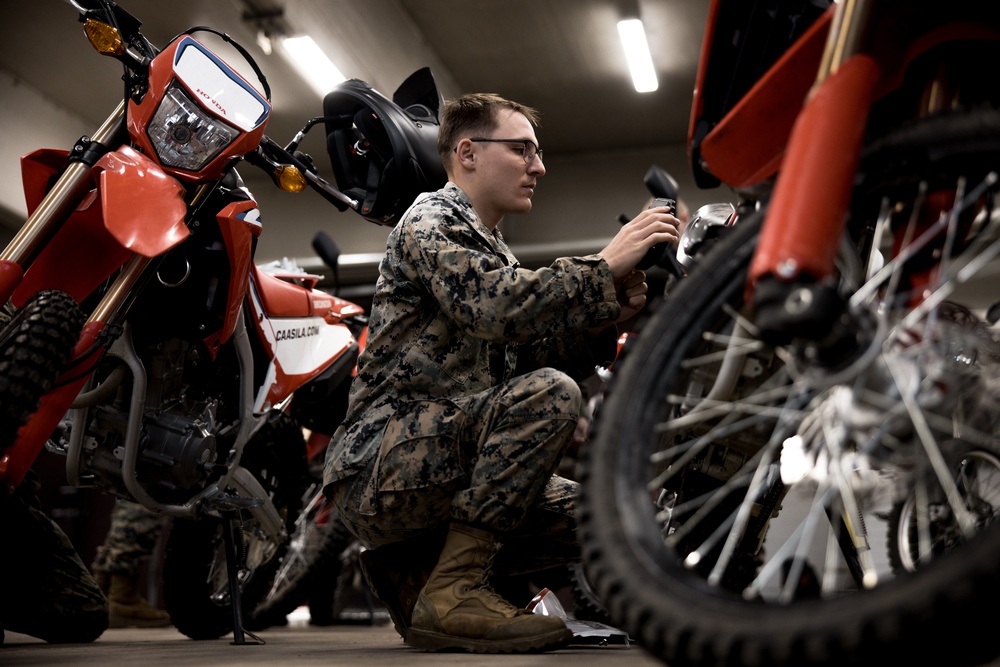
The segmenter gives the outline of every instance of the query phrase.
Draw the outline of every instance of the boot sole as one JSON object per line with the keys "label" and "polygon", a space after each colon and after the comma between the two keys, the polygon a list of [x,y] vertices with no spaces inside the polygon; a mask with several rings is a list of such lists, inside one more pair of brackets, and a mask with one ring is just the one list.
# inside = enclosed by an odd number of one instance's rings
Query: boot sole
{"label": "boot sole", "polygon": [[427,651],[438,651],[455,650],[476,653],[522,653],[551,651],[565,647],[571,642],[574,636],[573,632],[567,628],[515,640],[495,640],[466,638],[432,631],[422,630],[410,627],[404,641],[409,646]]}

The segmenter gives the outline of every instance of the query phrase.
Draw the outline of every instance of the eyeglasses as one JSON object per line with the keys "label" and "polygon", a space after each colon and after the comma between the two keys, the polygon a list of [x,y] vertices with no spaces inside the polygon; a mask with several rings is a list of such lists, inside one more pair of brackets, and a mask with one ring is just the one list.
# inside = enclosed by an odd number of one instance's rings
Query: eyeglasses
{"label": "eyeglasses", "polygon": [[480,138],[470,138],[471,142],[515,143],[523,146],[521,154],[526,164],[530,164],[536,156],[541,163],[543,151],[537,147],[535,143],[530,140],[524,139],[502,139]]}

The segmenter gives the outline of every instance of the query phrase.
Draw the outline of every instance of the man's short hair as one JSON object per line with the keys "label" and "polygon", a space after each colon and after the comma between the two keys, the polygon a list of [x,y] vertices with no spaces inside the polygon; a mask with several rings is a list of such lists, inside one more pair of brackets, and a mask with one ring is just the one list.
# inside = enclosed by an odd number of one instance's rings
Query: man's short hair
{"label": "man's short hair", "polygon": [[464,95],[447,101],[440,115],[440,123],[437,141],[437,149],[445,165],[451,164],[451,155],[458,141],[465,136],[487,136],[499,126],[498,115],[500,111],[506,110],[521,113],[535,126],[539,126],[539,114],[535,109],[506,99],[493,93],[474,93]]}

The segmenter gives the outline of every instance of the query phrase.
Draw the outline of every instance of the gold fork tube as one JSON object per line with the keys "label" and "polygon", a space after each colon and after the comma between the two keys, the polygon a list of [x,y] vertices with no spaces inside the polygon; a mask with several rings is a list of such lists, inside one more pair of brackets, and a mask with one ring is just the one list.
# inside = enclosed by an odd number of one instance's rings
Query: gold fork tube
{"label": "gold fork tube", "polygon": [[867,25],[867,17],[873,3],[869,0],[840,0],[837,4],[818,72],[814,87],[818,85],[837,69],[846,59],[860,50],[863,36],[863,27]]}
{"label": "gold fork tube", "polygon": [[[59,178],[54,186],[0,254],[0,261],[10,261],[24,268],[31,263],[61,224],[75,209],[83,197],[92,187],[90,176],[90,167],[82,163],[71,163]],[[123,100],[93,136],[92,140],[102,144],[114,139],[124,127],[125,115],[125,104]]]}
{"label": "gold fork tube", "polygon": [[87,322],[95,322],[110,323],[112,318],[125,306],[129,295],[145,270],[153,260],[141,255],[134,255],[124,266],[115,280],[90,316]]}

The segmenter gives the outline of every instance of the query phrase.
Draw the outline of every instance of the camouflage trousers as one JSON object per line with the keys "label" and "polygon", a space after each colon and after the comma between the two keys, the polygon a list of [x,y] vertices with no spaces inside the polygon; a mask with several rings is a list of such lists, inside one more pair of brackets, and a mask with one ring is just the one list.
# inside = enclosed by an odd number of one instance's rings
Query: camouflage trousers
{"label": "camouflage trousers", "polygon": [[331,498],[347,526],[363,542],[372,547],[402,541],[445,528],[452,520],[486,529],[495,534],[503,545],[494,562],[494,570],[508,574],[533,572],[580,559],[575,516],[576,482],[553,475],[576,427],[583,406],[579,385],[566,375],[552,369],[542,369],[518,377],[509,382],[467,397],[410,402],[389,421],[378,452],[362,472],[331,486]]}
{"label": "camouflage trousers", "polygon": [[52,643],[74,643],[95,641],[109,625],[109,606],[106,598],[63,531],[41,511],[37,497],[37,478],[30,474],[10,497],[0,499],[0,532],[3,536],[3,547],[0,551],[0,570],[5,580],[0,589],[0,628],[30,635]]}
{"label": "camouflage trousers", "polygon": [[98,546],[92,569],[96,572],[105,572],[109,574],[119,574],[134,578],[139,575],[142,559],[150,556],[164,527],[164,517],[149,510],[137,503],[119,498],[112,511],[109,529],[102,545]]}

